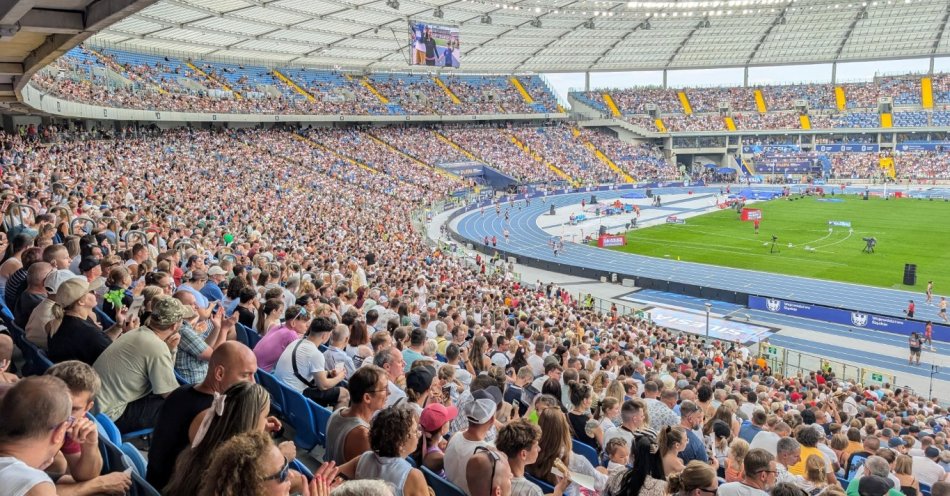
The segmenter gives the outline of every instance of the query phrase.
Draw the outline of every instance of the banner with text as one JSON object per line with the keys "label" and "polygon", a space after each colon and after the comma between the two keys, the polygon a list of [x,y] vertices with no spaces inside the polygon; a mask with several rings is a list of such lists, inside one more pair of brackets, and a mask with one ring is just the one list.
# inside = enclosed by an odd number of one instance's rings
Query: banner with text
{"label": "banner with text", "polygon": [[[861,328],[910,336],[912,332],[924,333],[925,322],[897,317],[886,316],[843,309],[773,298],[767,298],[756,296],[749,296],[749,308],[759,310],[846,325]],[[950,341],[950,326],[933,324],[933,340]]]}
{"label": "banner with text", "polygon": [[868,144],[846,143],[841,144],[816,144],[814,149],[818,152],[863,152],[868,153],[879,152],[880,148],[878,144]]}

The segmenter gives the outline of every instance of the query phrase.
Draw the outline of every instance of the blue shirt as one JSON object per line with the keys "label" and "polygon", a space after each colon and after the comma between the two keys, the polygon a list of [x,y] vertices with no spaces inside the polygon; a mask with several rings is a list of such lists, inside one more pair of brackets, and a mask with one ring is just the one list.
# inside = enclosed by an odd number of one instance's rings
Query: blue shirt
{"label": "blue shirt", "polygon": [[206,297],[210,301],[224,301],[224,295],[220,288],[216,284],[209,280],[206,283],[200,291],[200,293]]}
{"label": "blue shirt", "polygon": [[686,430],[688,441],[686,448],[678,455],[683,461],[684,464],[688,463],[693,460],[698,460],[708,464],[709,461],[704,442],[691,430]]}
{"label": "blue shirt", "polygon": [[758,433],[762,431],[761,427],[756,426],[752,423],[748,423],[741,427],[738,436],[743,439],[750,443]]}
{"label": "blue shirt", "polygon": [[206,309],[209,305],[209,299],[203,294],[199,291],[187,284],[183,284],[176,289],[182,291],[186,291],[194,295],[196,302],[197,306],[202,309]]}

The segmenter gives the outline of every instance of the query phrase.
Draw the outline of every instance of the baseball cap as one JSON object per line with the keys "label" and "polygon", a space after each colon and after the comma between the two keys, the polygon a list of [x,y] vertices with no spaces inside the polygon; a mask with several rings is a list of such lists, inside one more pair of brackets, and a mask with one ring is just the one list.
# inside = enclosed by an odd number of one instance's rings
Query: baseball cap
{"label": "baseball cap", "polygon": [[906,445],[906,444],[901,438],[894,436],[896,437],[891,437],[888,442],[888,446],[891,448],[894,448]]}
{"label": "baseball cap", "polygon": [[100,259],[96,257],[92,256],[86,256],[81,259],[78,267],[79,267],[80,272],[85,272],[91,270],[96,267],[100,265]]}
{"label": "baseball cap", "polygon": [[406,375],[406,388],[421,393],[427,391],[430,387],[436,374],[434,369],[430,366],[422,366],[411,369]]}
{"label": "baseball cap", "polygon": [[939,456],[940,456],[940,450],[937,448],[933,446],[929,446],[924,452],[926,457],[929,458],[935,458]]}
{"label": "baseball cap", "polygon": [[177,299],[170,297],[163,297],[156,300],[153,305],[153,309],[148,321],[159,326],[170,326],[183,320],[193,318],[196,314],[193,308],[184,305]]}
{"label": "baseball cap", "polygon": [[472,394],[472,398],[463,403],[461,409],[462,413],[470,423],[481,425],[487,423],[494,417],[497,405],[491,395],[483,390],[479,390]]}
{"label": "baseball cap", "polygon": [[215,265],[215,266],[210,267],[207,273],[209,277],[210,276],[226,275],[227,273],[226,271],[219,266]]}
{"label": "baseball cap", "polygon": [[493,400],[496,405],[500,405],[504,401],[502,391],[496,386],[489,386],[472,394],[473,396],[480,397],[489,398]]}
{"label": "baseball cap", "polygon": [[75,303],[88,293],[101,287],[103,283],[101,279],[97,279],[90,283],[83,277],[73,277],[61,283],[58,288],[55,298],[55,302],[62,307],[66,308]]}
{"label": "baseball cap", "polygon": [[436,403],[431,403],[424,408],[420,417],[419,424],[426,432],[434,432],[441,428],[445,423],[454,419],[459,413],[457,408],[453,406],[446,406]]}
{"label": "baseball cap", "polygon": [[859,483],[858,492],[860,496],[883,496],[892,488],[892,484],[890,480],[886,478],[874,475],[866,475],[860,478]]}
{"label": "baseball cap", "polygon": [[802,399],[802,395],[800,393],[796,392],[792,392],[790,396],[791,401],[796,402],[800,401]]}
{"label": "baseball cap", "polygon": [[44,282],[44,285],[48,293],[55,294],[62,283],[70,279],[76,278],[85,279],[83,276],[78,276],[69,270],[52,270],[47,276]]}

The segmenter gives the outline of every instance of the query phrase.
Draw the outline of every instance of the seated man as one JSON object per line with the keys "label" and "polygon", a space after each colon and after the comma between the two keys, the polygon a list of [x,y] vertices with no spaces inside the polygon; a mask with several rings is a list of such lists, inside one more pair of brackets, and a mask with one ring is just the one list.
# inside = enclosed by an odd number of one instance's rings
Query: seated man
{"label": "seated man", "polygon": [[153,305],[152,312],[145,325],[122,335],[99,356],[94,365],[102,382],[102,393],[100,397],[101,410],[115,422],[121,432],[126,433],[153,427],[165,397],[179,386],[174,374],[174,363],[180,336],[178,332],[183,319],[194,317],[194,311],[184,306],[175,298],[165,297],[157,300]]}
{"label": "seated man", "polygon": [[15,307],[11,309],[15,317],[14,323],[24,329],[33,310],[47,297],[47,292],[45,286],[45,280],[51,271],[55,270],[49,263],[43,262],[39,262],[31,266],[27,273],[27,287],[25,292],[20,295]]}
{"label": "seated man", "polygon": [[[98,376],[91,366],[80,361],[72,360],[57,364],[47,370],[46,375],[59,378],[65,383],[69,390],[72,403],[71,416],[76,420],[69,430],[64,445],[56,456],[57,460],[46,470],[48,474],[57,465],[65,470],[64,475],[56,479],[56,491],[59,496],[94,494],[124,494],[131,487],[131,477],[123,472],[115,472],[100,476],[103,463],[98,444],[98,432],[96,424],[85,415],[93,408],[95,397],[101,386]],[[57,462],[65,461],[65,468]]]}
{"label": "seated man", "polygon": [[0,333],[0,384],[9,383],[14,383],[20,379],[14,374],[7,372],[8,369],[12,362],[12,357],[14,345],[12,338],[9,335]]}
{"label": "seated man", "polygon": [[54,377],[44,376],[25,378],[11,387],[0,401],[0,468],[0,477],[4,494],[36,496],[53,496],[57,494],[52,480],[43,471],[60,450],[73,423],[69,390],[62,380]]}
{"label": "seated man", "polygon": [[512,492],[512,473],[506,456],[491,448],[478,448],[466,464],[466,476],[469,496],[510,496]]}
{"label": "seated man", "polygon": [[318,347],[326,342],[335,325],[333,321],[326,317],[317,317],[311,323],[303,338],[288,346],[281,355],[273,371],[277,378],[319,404],[331,408],[345,407],[349,401],[348,391],[338,386],[345,377],[342,364],[331,370],[326,369],[324,356]]}
{"label": "seated man", "polygon": [[179,331],[181,338],[176,356],[175,371],[189,384],[201,382],[207,373],[209,361],[215,348],[226,341],[228,334],[233,331],[238,317],[224,319],[224,311],[219,311],[206,321],[199,320],[197,304],[192,293],[185,291],[179,291],[173,296],[185,306],[194,310],[194,317],[184,320]]}

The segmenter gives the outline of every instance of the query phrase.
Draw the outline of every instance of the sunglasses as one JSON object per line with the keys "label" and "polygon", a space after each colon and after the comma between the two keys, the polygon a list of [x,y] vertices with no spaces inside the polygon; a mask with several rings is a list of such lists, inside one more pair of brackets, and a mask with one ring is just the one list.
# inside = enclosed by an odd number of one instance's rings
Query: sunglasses
{"label": "sunglasses", "polygon": [[263,479],[264,481],[275,480],[279,483],[283,483],[287,480],[289,472],[289,462],[285,456],[284,459],[284,464],[282,468],[278,472]]}
{"label": "sunglasses", "polygon": [[493,487],[496,468],[498,461],[500,461],[500,456],[496,452],[489,448],[484,446],[479,446],[474,449],[474,454],[478,454],[479,452],[483,452],[487,453],[492,460],[492,467],[490,480],[490,487]]}

